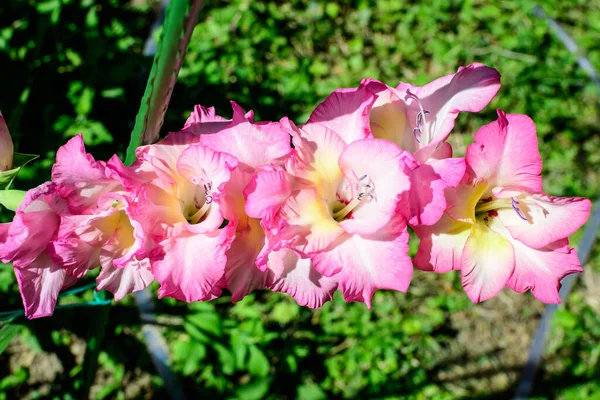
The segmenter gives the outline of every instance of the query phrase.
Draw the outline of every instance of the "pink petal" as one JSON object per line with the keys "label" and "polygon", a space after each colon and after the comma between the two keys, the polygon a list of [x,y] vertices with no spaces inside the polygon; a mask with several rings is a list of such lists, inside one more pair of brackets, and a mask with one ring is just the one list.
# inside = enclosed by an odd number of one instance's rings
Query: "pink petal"
{"label": "pink petal", "polygon": [[347,145],[338,134],[323,125],[316,123],[310,123],[299,129],[290,121],[284,118],[282,124],[292,136],[295,149],[286,161],[286,170],[293,176],[302,180],[318,189],[322,196],[329,199],[336,199],[336,192],[339,181],[342,177],[342,172],[339,167],[338,162],[340,156]]}
{"label": "pink petal", "polygon": [[344,232],[341,226],[332,218],[327,204],[315,189],[304,189],[294,193],[281,208],[277,216],[282,222],[278,236],[278,240],[289,242],[292,247],[303,254],[319,251],[325,248]]}
{"label": "pink petal", "polygon": [[[232,223],[236,223],[239,218],[243,216],[243,205],[239,206],[234,205],[240,198],[243,204],[242,188],[246,183],[246,178],[242,172],[236,173],[238,165],[238,160],[230,154],[214,151],[208,147],[195,144],[187,148],[180,157],[177,163],[177,169],[181,175],[191,183],[194,194],[193,202],[199,201],[197,199],[204,198],[203,203],[211,204],[205,220],[198,224],[186,226],[190,231],[201,233],[216,229],[222,224],[224,216]],[[180,185],[179,190],[183,193],[185,185]],[[241,216],[236,215],[236,211],[241,208]],[[234,192],[227,196],[226,189]],[[196,204],[197,209],[205,204]],[[179,196],[180,200],[186,201],[184,197]],[[204,197],[198,197],[198,191],[203,192],[199,194]]]}
{"label": "pink petal", "polygon": [[60,222],[59,213],[66,212],[66,203],[56,194],[56,186],[52,183],[48,182],[28,191],[23,202],[17,210],[12,222],[4,228],[6,236],[0,248],[0,260],[5,263],[13,262],[14,267],[23,267],[30,264],[35,259],[45,250],[49,243],[55,236],[58,230]]}
{"label": "pink petal", "polygon": [[193,185],[200,186],[207,184],[211,184],[212,188],[216,195],[220,192],[224,190],[224,185],[230,179],[231,171],[237,167],[239,161],[233,156],[223,152],[214,151],[210,148],[198,144],[191,145],[182,152],[177,162],[177,170],[181,176],[190,181]]}
{"label": "pink petal", "polygon": [[[466,67],[461,67],[456,74],[439,78],[420,88],[414,88],[424,110],[430,111],[427,118],[430,140],[421,140],[421,147],[430,143],[437,143],[445,141],[454,126],[454,122],[460,111],[473,112],[478,112],[488,105],[500,88],[500,75],[496,70],[477,63],[473,63]],[[407,93],[406,89],[410,86],[401,83],[396,89],[403,96]],[[412,115],[416,118],[417,108],[413,105],[413,115],[409,114],[409,120],[413,120]]]}
{"label": "pink petal", "polygon": [[452,157],[453,151],[451,145],[446,142],[441,143],[433,143],[429,145],[423,147],[414,152],[413,155],[418,162],[423,163],[427,163],[434,160],[440,160]]}
{"label": "pink petal", "polygon": [[145,259],[140,261],[134,259],[122,268],[117,268],[110,263],[103,266],[101,271],[96,280],[97,284],[97,290],[106,290],[113,293],[115,300],[118,301],[125,297],[128,294],[144,289],[154,280],[148,260]]}
{"label": "pink petal", "polygon": [[98,214],[90,215],[72,215],[62,216],[61,223],[58,233],[58,240],[67,240],[71,238],[75,238],[96,247],[103,245],[108,240],[112,237],[115,227],[119,220],[119,212],[114,209],[110,209]]}
{"label": "pink petal", "polygon": [[143,230],[150,236],[166,237],[171,234],[176,227],[180,230],[185,229],[181,227],[187,223],[181,208],[182,206],[176,196],[169,193],[162,189],[150,184],[141,187],[137,201],[131,205],[131,218],[141,225]]}
{"label": "pink petal", "polygon": [[57,186],[52,182],[46,182],[34,188],[29,190],[20,206],[16,210],[17,214],[22,213],[40,211],[50,210],[57,214],[61,215],[67,213],[68,213],[67,205],[64,199],[59,196],[57,192]]}
{"label": "pink petal", "polygon": [[228,120],[216,114],[214,107],[205,108],[201,105],[196,105],[194,109],[184,126],[183,131],[189,132],[195,135],[212,134],[219,132],[226,127],[231,124],[231,120]]}
{"label": "pink petal", "polygon": [[243,231],[239,232],[227,253],[227,263],[225,269],[225,283],[227,288],[232,294],[232,302],[236,302],[242,299],[256,289],[263,289],[267,284],[268,272],[264,272],[257,268],[256,263],[256,259],[264,244],[265,239],[265,235],[257,220],[251,220],[251,222]]}
{"label": "pink petal", "polygon": [[144,233],[141,230],[139,224],[135,223],[138,231],[134,233],[134,227],[124,209],[120,208],[110,207],[107,211],[93,215],[63,216],[57,240],[52,243],[49,250],[53,259],[65,268],[70,275],[80,278],[84,276],[89,269],[95,268],[102,262],[100,253],[110,253],[110,263],[112,266],[112,259],[120,258],[129,253],[121,262],[127,262],[137,253],[142,251]]}
{"label": "pink petal", "polygon": [[81,240],[71,238],[52,242],[48,249],[48,253],[52,260],[62,267],[69,275],[79,279],[85,276],[88,271],[97,267],[100,265],[100,254],[101,248],[93,246]]}
{"label": "pink petal", "polygon": [[387,289],[405,292],[409,285],[413,267],[408,253],[408,232],[403,222],[397,219],[392,219],[388,225],[375,234],[369,235],[355,235],[343,234],[324,251],[310,255],[315,265],[316,270],[326,276],[330,276],[339,282],[339,287],[346,301],[356,301],[365,302],[370,309],[373,293],[379,289]]}
{"label": "pink petal", "polygon": [[7,239],[0,250],[0,258],[2,262],[7,263],[12,261],[14,265],[19,267],[28,265],[43,252],[56,233],[60,219],[53,211],[38,211],[34,212],[16,214],[10,226]]}
{"label": "pink petal", "polygon": [[234,101],[229,101],[232,107],[233,113],[232,121],[232,125],[236,125],[240,123],[251,122],[249,123],[254,123],[254,112],[251,110],[246,113],[244,112],[243,108]]}
{"label": "pink petal", "polygon": [[475,135],[475,142],[468,147],[466,158],[468,167],[476,177],[486,179],[491,187],[500,186],[515,186],[524,188],[535,193],[540,193],[542,189],[542,180],[541,176],[542,162],[539,152],[535,126],[532,120],[524,115],[506,115],[498,109],[498,120],[480,128]]}
{"label": "pink petal", "polygon": [[102,247],[100,258],[101,265],[107,265],[106,255],[107,251],[111,256],[111,261],[116,268],[123,268],[133,260],[142,260],[146,250],[149,246],[150,239],[147,233],[139,222],[133,219],[125,212],[121,212],[119,221],[112,237]]}
{"label": "pink petal", "polygon": [[11,224],[12,223],[0,223],[0,245],[4,246],[4,245],[8,238],[9,231]]}
{"label": "pink petal", "polygon": [[[352,211],[352,218],[344,220],[340,224],[347,233],[371,234],[376,232],[387,223],[395,213],[403,194],[409,190],[410,186],[409,176],[411,169],[417,167],[416,163],[410,154],[402,150],[396,145],[386,140],[378,139],[362,139],[352,143],[345,148],[339,159],[339,167],[343,172],[350,185],[354,188],[352,199],[358,198],[363,190],[369,193],[374,197],[364,196],[361,204]],[[369,181],[372,188],[366,189],[361,185]]]}
{"label": "pink petal", "polygon": [[413,130],[415,126],[415,120],[409,120],[409,108],[405,101],[400,98],[398,91],[376,80],[369,79],[364,81],[360,84],[366,84],[369,90],[377,95],[377,99],[370,112],[370,128],[374,137],[391,141],[399,146],[399,147],[412,153],[418,149],[420,145],[416,139]]}
{"label": "pink petal", "polygon": [[414,264],[418,269],[426,271],[431,271],[439,273],[446,273],[453,270],[460,270],[462,265],[461,260],[466,241],[471,232],[471,224],[454,220],[445,215],[435,225],[429,226],[418,226],[414,227],[415,232],[420,239],[418,251],[414,259]]}
{"label": "pink petal", "polygon": [[515,251],[515,270],[507,283],[508,287],[521,294],[530,289],[536,298],[545,303],[560,303],[559,291],[562,278],[572,273],[583,272],[576,251],[568,246],[568,240],[563,239],[538,249],[531,248],[516,240],[511,241]]}
{"label": "pink petal", "polygon": [[591,203],[587,198],[567,198],[555,197],[539,194],[540,195],[522,196],[518,198],[520,212],[527,220],[523,220],[512,208],[498,210],[499,217],[512,236],[526,245],[535,248],[543,248],[554,242],[566,238],[574,233],[585,223],[589,216]]}
{"label": "pink petal", "polygon": [[466,241],[461,260],[462,284],[467,296],[475,303],[487,300],[497,295],[505,285],[511,276],[515,268],[515,253],[513,247],[509,241],[483,223],[476,223],[473,227],[470,235]]}
{"label": "pink petal", "polygon": [[276,213],[287,199],[291,196],[293,187],[292,178],[284,169],[269,171],[262,171],[256,174],[244,190],[244,195],[246,200],[245,209],[248,216],[255,218],[268,218]]}
{"label": "pink petal", "polygon": [[283,249],[278,251],[270,253],[268,262],[269,274],[269,280],[267,284],[273,291],[286,293],[293,297],[299,305],[311,308],[319,308],[326,302],[332,300],[335,291],[338,285],[335,277],[331,278],[326,277],[317,271],[314,267],[309,258],[302,258],[295,252],[287,249]]}
{"label": "pink petal", "polygon": [[220,209],[225,219],[236,224],[238,232],[246,228],[249,222],[249,218],[245,211],[245,200],[243,192],[246,187],[251,181],[254,174],[243,170],[239,168],[232,171],[231,177],[225,186],[225,196],[219,199]]}
{"label": "pink petal", "polygon": [[82,135],[80,134],[71,139],[58,150],[55,164],[52,169],[52,181],[57,184],[57,189],[61,196],[67,199],[70,211],[76,213],[93,212],[97,206],[97,201],[102,194],[115,190],[121,186],[119,182],[108,177],[105,163],[101,161],[95,161],[93,157],[85,152]]}
{"label": "pink petal", "polygon": [[230,126],[213,135],[204,135],[200,137],[200,143],[216,151],[225,152],[231,154],[237,158],[241,164],[249,168],[254,169],[261,165],[272,163],[290,153],[291,149],[289,135],[282,129],[278,123],[270,124],[267,126],[253,123],[244,117],[241,121]]}
{"label": "pink petal", "polygon": [[25,316],[30,319],[43,317],[52,315],[60,291],[63,287],[67,287],[74,283],[76,279],[68,276],[63,268],[53,263],[47,255],[42,254],[30,264],[22,268],[14,268],[17,280],[25,309]]}
{"label": "pink petal", "polygon": [[376,99],[375,95],[368,89],[366,84],[362,83],[358,88],[348,88],[338,89],[334,91],[320,104],[316,108],[311,115],[308,123],[320,123],[336,133],[348,144],[354,141],[370,137],[369,118],[369,114]]}
{"label": "pink petal", "polygon": [[460,158],[447,158],[439,160],[432,160],[411,171],[410,212],[410,218],[409,222],[411,226],[420,225],[431,225],[437,222],[442,216],[446,208],[446,204],[445,189],[456,187],[463,177],[466,168],[464,159]]}
{"label": "pink petal", "polygon": [[121,160],[117,155],[113,155],[106,164],[106,173],[109,178],[119,182],[131,194],[137,194],[137,189],[144,184],[149,182],[156,177],[155,170],[139,168],[143,162],[142,160],[136,160],[132,166],[125,166]]}
{"label": "pink petal", "polygon": [[228,226],[223,229],[205,234],[187,234],[183,233],[177,237],[170,237],[159,243],[159,247],[154,250],[151,255],[151,268],[156,280],[160,283],[159,298],[167,296],[187,302],[204,300],[210,297],[215,285],[223,278],[226,261],[225,253],[230,246],[234,236],[232,231]]}
{"label": "pink petal", "polygon": [[162,140],[151,145],[141,146],[136,149],[136,156],[139,161],[135,165],[137,166],[136,173],[151,176],[150,174],[154,174],[154,176],[166,181],[173,183],[177,183],[178,175],[176,167],[177,162],[183,151],[192,144],[199,142],[199,137],[191,133],[180,131],[182,132],[171,133]]}

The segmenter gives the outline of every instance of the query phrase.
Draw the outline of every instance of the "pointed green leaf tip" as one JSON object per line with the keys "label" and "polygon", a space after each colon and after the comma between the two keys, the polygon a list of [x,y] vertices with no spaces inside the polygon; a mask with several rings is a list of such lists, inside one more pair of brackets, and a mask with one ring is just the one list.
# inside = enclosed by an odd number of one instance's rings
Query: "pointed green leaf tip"
{"label": "pointed green leaf tip", "polygon": [[152,143],[158,139],[164,118],[183,58],[200,10],[203,0],[171,0],[167,7],[165,19],[150,74],[138,113],[128,149],[125,163],[130,166],[135,159],[135,149],[141,145]]}
{"label": "pointed green leaf tip", "polygon": [[0,202],[3,206],[12,211],[15,211],[18,207],[23,201],[27,192],[19,190],[0,190]]}
{"label": "pointed green leaf tip", "polygon": [[5,171],[0,171],[0,189],[8,189],[11,185],[18,174],[25,165],[31,161],[39,157],[38,155],[25,154],[19,153],[13,153],[13,168],[9,170]]}

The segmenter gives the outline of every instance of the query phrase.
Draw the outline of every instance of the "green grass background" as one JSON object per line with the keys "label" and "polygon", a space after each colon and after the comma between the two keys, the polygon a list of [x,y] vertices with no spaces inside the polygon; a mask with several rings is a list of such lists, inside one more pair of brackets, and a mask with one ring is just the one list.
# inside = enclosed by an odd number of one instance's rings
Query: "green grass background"
{"label": "green grass background", "polygon": [[[397,0],[331,1],[291,0],[281,1],[209,0],[202,10],[166,118],[164,132],[180,129],[194,104],[214,105],[222,116],[230,116],[229,99],[255,111],[258,120],[277,120],[286,115],[301,123],[334,88],[355,86],[366,76],[394,85],[400,80],[420,85],[476,61],[497,68],[502,75],[502,89],[481,114],[461,114],[450,140],[460,156],[480,126],[495,119],[495,109],[530,115],[536,122],[544,165],[544,190],[553,195],[595,197],[600,187],[600,96],[567,49],[532,12],[536,3],[558,21],[586,53],[593,65],[600,69],[600,4],[590,1],[451,1],[409,2]],[[316,311],[300,308],[288,296],[261,290],[233,306],[228,296],[209,303],[184,304],[166,299],[156,302],[159,326],[168,343],[173,367],[190,398],[204,397],[249,399],[402,398],[414,399],[509,398],[523,365],[531,336],[543,307],[530,294],[518,295],[505,291],[497,299],[473,306],[463,294],[457,273],[440,276],[416,272],[409,293],[378,292],[369,311],[364,304],[346,304],[340,297]],[[141,52],[156,14],[156,2],[103,0],[13,0],[0,3],[0,108],[7,119],[18,151],[42,156],[24,169],[15,186],[25,190],[48,179],[56,151],[68,138],[82,131],[87,147],[97,158],[106,159],[115,151],[123,157],[151,63]],[[19,319],[23,331],[0,357],[0,398],[75,398],[82,379],[82,354],[95,309],[64,309],[50,319],[29,322]],[[600,399],[600,280],[596,272],[600,266],[597,247],[567,304],[558,311],[540,375],[534,389],[535,398]],[[92,398],[161,398],[165,395],[164,382],[156,375],[143,343],[139,318],[132,298],[111,308]],[[20,309],[21,305],[11,266],[0,266],[0,310]],[[62,299],[64,303],[93,299],[91,291]],[[10,212],[2,212],[2,221],[11,220]]]}

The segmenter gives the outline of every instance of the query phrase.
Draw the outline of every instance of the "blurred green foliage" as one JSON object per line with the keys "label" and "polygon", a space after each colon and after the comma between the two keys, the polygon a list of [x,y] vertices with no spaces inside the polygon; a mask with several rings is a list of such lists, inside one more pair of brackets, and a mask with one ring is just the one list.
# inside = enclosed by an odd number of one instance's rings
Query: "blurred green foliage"
{"label": "blurred green foliage", "polygon": [[[494,108],[530,115],[537,124],[544,166],[545,190],[554,195],[594,197],[600,187],[600,120],[597,107],[600,97],[570,53],[531,12],[536,2],[434,0],[421,4],[395,0],[315,1],[213,0],[206,3],[194,32],[163,130],[179,130],[194,104],[214,105],[222,116],[230,116],[229,99],[255,111],[257,118],[277,120],[286,115],[302,123],[316,104],[335,88],[356,86],[362,78],[373,77],[392,85],[400,80],[420,85],[475,61],[495,67],[502,73],[502,89],[491,105],[478,115],[461,115],[450,141],[461,156],[477,128],[496,118]],[[519,374],[536,317],[543,308],[529,295],[505,294],[483,305],[472,305],[463,293],[457,274],[438,276],[416,272],[409,293],[377,292],[370,311],[362,304],[346,304],[340,296],[317,311],[299,307],[288,296],[261,291],[232,306],[228,296],[212,302],[187,305],[167,299],[157,302],[157,321],[169,345],[173,366],[190,398],[205,396],[247,399],[404,398],[408,399],[508,398]],[[8,121],[18,152],[40,154],[41,158],[24,167],[14,186],[23,190],[48,179],[57,148],[70,136],[82,131],[88,150],[103,160],[113,153],[124,154],[151,62],[141,53],[157,9],[157,2],[138,0],[125,3],[115,0],[16,0],[0,4],[0,61],[2,76],[0,107]],[[0,356],[0,398],[74,398],[80,385],[87,327],[97,315],[95,310],[61,309],[50,319],[23,323],[18,341]],[[534,388],[537,398],[583,399],[600,397],[600,299],[597,281],[588,276],[557,315],[544,368]],[[131,297],[112,307],[92,396],[96,398],[160,398],[166,395],[143,344],[140,319]],[[600,69],[600,5],[593,2],[548,0],[539,4],[573,36]],[[1,310],[19,309],[21,303],[10,266],[0,267]],[[62,298],[63,303],[79,301],[79,295]],[[599,268],[597,250],[590,270]],[[83,300],[92,300],[92,292],[85,292]],[[37,365],[45,365],[45,376]]]}

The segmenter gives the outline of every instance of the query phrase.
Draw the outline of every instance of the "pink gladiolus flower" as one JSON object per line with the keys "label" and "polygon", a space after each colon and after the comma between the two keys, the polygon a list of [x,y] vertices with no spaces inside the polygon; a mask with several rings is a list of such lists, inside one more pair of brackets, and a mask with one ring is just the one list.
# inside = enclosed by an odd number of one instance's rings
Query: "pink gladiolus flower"
{"label": "pink gladiolus flower", "polygon": [[12,140],[6,123],[1,113],[0,114],[0,171],[6,171],[11,169],[13,164],[13,156],[14,148]]}
{"label": "pink gladiolus flower", "polygon": [[421,269],[442,272],[461,269],[463,286],[471,301],[478,302],[494,297],[505,285],[520,294],[530,289],[534,296],[545,303],[560,303],[558,291],[561,279],[565,276],[582,270],[575,250],[569,247],[567,237],[577,231],[589,217],[590,201],[583,198],[562,198],[548,196],[542,192],[541,159],[538,151],[535,124],[525,115],[507,115],[498,110],[498,120],[481,128],[475,135],[476,142],[469,146],[466,157],[467,171],[460,185],[454,189],[448,189],[448,209],[442,219],[432,227],[419,227],[414,230],[422,240],[414,263]]}
{"label": "pink gladiolus flower", "polygon": [[338,282],[346,300],[364,301],[368,306],[375,289],[407,290],[413,268],[407,252],[408,235],[404,218],[398,211],[410,186],[408,174],[414,162],[411,156],[389,141],[377,139],[364,139],[350,130],[335,131],[317,123],[310,123],[299,129],[285,118],[282,122],[293,137],[294,151],[286,161],[285,168],[259,172],[247,191],[246,212],[253,217],[262,218],[269,240],[258,261],[264,265],[272,252],[287,248],[304,257],[309,257],[317,272]]}
{"label": "pink gladiolus flower", "polygon": [[25,308],[25,315],[29,318],[35,318],[47,316],[52,314],[60,291],[74,283],[77,279],[68,275],[62,267],[52,261],[47,252],[47,247],[56,237],[59,227],[61,215],[67,212],[66,202],[57,193],[55,184],[48,182],[28,192],[23,203],[19,207],[12,222],[0,225],[0,260],[4,263],[12,262]]}
{"label": "pink gladiolus flower", "polygon": [[[222,199],[222,211],[230,226],[235,228],[235,237],[226,253],[226,263],[223,276],[213,290],[212,295],[220,293],[221,288],[226,288],[232,293],[232,301],[238,301],[254,290],[266,287],[292,295],[299,304],[317,308],[330,299],[338,284],[333,279],[324,277],[315,270],[309,259],[303,258],[292,250],[283,249],[269,252],[261,268],[257,268],[257,259],[265,243],[265,233],[258,218],[250,218],[245,211],[245,189],[258,171],[280,169],[284,159],[291,151],[289,134],[283,130],[280,124],[267,122],[253,123],[252,112],[245,113],[236,103],[232,102],[233,117],[230,121],[216,115],[214,109],[197,106],[181,132],[189,132],[200,135],[199,143],[214,150],[234,155],[239,161],[239,165],[231,171],[231,178],[225,185],[225,194]],[[279,192],[279,187],[268,187]]]}
{"label": "pink gladiolus flower", "polygon": [[170,133],[159,143],[137,148],[138,161],[134,167],[138,174],[154,175],[149,182],[138,187],[139,195],[131,217],[138,222],[151,240],[147,248],[154,248],[149,254],[152,273],[160,284],[159,297],[167,296],[186,301],[207,300],[221,294],[216,285],[223,276],[226,259],[225,253],[229,248],[234,237],[236,221],[224,219],[223,212],[225,185],[231,178],[231,173],[238,165],[237,159],[229,154],[215,151],[198,143],[199,137],[189,132]]}
{"label": "pink gladiolus flower", "polygon": [[64,268],[69,275],[78,278],[82,277],[91,269],[101,266],[102,268],[97,280],[99,290],[105,289],[113,293],[117,301],[132,292],[145,289],[153,280],[148,261],[145,257],[145,234],[138,223],[130,218],[130,207],[134,195],[127,192],[123,186],[124,178],[118,173],[126,169],[115,155],[109,162],[95,161],[91,155],[86,153],[81,134],[68,141],[57,153],[57,161],[53,168],[52,177],[58,191],[65,200],[70,212],[62,215],[57,238],[51,243],[49,254],[56,263]]}
{"label": "pink gladiolus flower", "polygon": [[235,156],[239,162],[238,167],[232,171],[231,179],[226,183],[223,213],[227,220],[235,221],[235,238],[226,254],[227,258],[224,277],[220,285],[227,288],[232,294],[232,301],[238,301],[255,289],[264,288],[273,277],[271,272],[259,270],[256,265],[256,259],[265,241],[265,234],[258,219],[250,218],[245,211],[244,189],[249,184],[257,169],[267,166],[281,164],[284,157],[291,153],[290,138],[279,123],[253,123],[252,112],[246,113],[233,101],[233,118],[227,127],[212,135],[200,135],[200,143],[216,151],[226,152]]}
{"label": "pink gladiolus flower", "polygon": [[464,173],[464,160],[452,158],[452,149],[446,140],[460,111],[479,112],[490,102],[500,87],[500,74],[494,69],[476,63],[460,69],[456,74],[440,78],[422,87],[401,83],[394,89],[378,81],[370,79],[363,80],[357,89],[340,89],[333,92],[311,115],[310,121],[322,123],[337,132],[344,131],[353,138],[375,137],[390,140],[414,155],[420,166],[411,172],[410,211],[410,225],[432,225],[440,219],[446,207],[444,189],[457,186]]}

